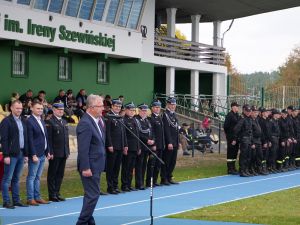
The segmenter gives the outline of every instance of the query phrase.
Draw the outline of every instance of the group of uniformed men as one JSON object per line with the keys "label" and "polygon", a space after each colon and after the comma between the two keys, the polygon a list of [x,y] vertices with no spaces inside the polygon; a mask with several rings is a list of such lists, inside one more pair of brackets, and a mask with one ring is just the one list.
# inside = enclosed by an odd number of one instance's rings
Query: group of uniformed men
{"label": "group of uniformed men", "polygon": [[[127,192],[137,190],[143,190],[147,187],[150,187],[151,178],[153,175],[153,186],[177,184],[173,179],[173,171],[176,165],[177,153],[179,144],[178,137],[178,121],[175,114],[176,104],[176,99],[171,97],[167,99],[166,111],[160,116],[161,106],[161,101],[154,99],[151,104],[151,116],[148,117],[149,106],[145,104],[141,104],[136,107],[133,103],[129,103],[124,106],[125,112],[125,116],[120,116],[122,102],[118,99],[113,99],[111,109],[105,116],[106,130],[106,168],[107,190],[108,194],[117,194],[121,192]],[[155,158],[151,151],[164,161],[164,165],[161,165],[160,161]],[[118,183],[120,170],[121,168],[121,191],[118,187]],[[135,176],[135,186],[132,185],[133,176]],[[161,182],[158,183],[159,172],[160,172]],[[136,115],[136,108],[138,108],[138,115]]]}
{"label": "group of uniformed men", "polygon": [[[299,110],[292,106],[288,106],[287,108],[280,111],[276,109],[267,109],[263,107],[258,108],[247,104],[243,105],[242,110],[242,115],[239,115],[239,109],[240,105],[236,102],[231,102],[231,110],[226,116],[224,124],[224,129],[227,141],[227,164],[228,174],[238,175],[245,177],[260,175],[267,175],[273,173],[283,172],[300,168],[300,117]],[[235,163],[237,159],[238,151],[240,149],[239,158],[239,171],[235,168]]]}

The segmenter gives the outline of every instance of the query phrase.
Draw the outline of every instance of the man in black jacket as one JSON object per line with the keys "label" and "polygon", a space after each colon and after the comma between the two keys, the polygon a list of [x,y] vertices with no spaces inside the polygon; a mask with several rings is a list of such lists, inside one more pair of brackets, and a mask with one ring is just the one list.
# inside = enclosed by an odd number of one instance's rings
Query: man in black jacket
{"label": "man in black jacket", "polygon": [[106,159],[106,170],[107,188],[107,192],[111,194],[117,194],[121,192],[118,188],[118,180],[122,159],[122,155],[124,154],[126,155],[128,150],[126,136],[125,129],[122,124],[119,120],[123,120],[121,119],[119,114],[122,106],[122,102],[118,99],[112,99],[112,106],[111,110],[106,115],[107,120],[106,121],[106,154],[107,152]]}
{"label": "man in black jacket", "polygon": [[[24,120],[21,117],[22,109],[23,109],[21,101],[16,100],[12,102],[10,109],[11,109],[11,114],[2,121],[1,126],[1,143],[3,152],[4,160],[4,174],[2,184],[2,189],[3,207],[6,208],[12,209],[16,206],[23,207],[27,205],[22,204],[20,200],[19,189],[19,180],[23,170],[24,162],[27,162],[28,158],[28,144],[26,124]],[[12,202],[10,201],[9,190],[10,184],[12,188]]]}
{"label": "man in black jacket", "polygon": [[132,191],[136,190],[136,189],[132,187],[133,170],[135,166],[136,157],[141,154],[141,150],[139,140],[138,141],[139,135],[139,131],[134,117],[136,110],[135,112],[136,107],[133,103],[129,103],[125,105],[125,109],[124,124],[127,127],[126,132],[126,136],[127,140],[128,150],[127,154],[123,155],[122,162],[122,171],[121,175],[122,187],[122,191],[129,192],[127,191]]}
{"label": "man in black jacket", "polygon": [[[160,115],[161,107],[161,103],[160,101],[156,99],[152,101],[151,106],[151,111],[152,113],[150,118],[149,116],[149,118],[152,128],[155,140],[156,152],[157,156],[162,159],[162,154],[165,147],[164,127],[164,125],[162,119]],[[159,183],[157,182],[158,176],[161,166],[161,165],[160,161],[156,160],[155,159],[155,163],[153,173],[153,185],[155,186],[159,186]],[[149,181],[145,182],[149,184]]]}
{"label": "man in black jacket", "polygon": [[232,102],[231,105],[231,110],[227,115],[225,119],[224,125],[224,129],[227,141],[227,170],[228,174],[237,175],[238,173],[235,166],[235,163],[237,159],[238,152],[239,146],[239,142],[238,142],[234,145],[232,144],[234,137],[234,128],[238,122],[240,118],[240,116],[238,113],[239,107],[238,109],[239,105],[237,102]]}
{"label": "man in black jacket", "polygon": [[169,97],[167,100],[167,105],[166,110],[163,115],[162,120],[164,125],[165,143],[166,146],[163,152],[163,160],[166,164],[162,166],[161,171],[161,184],[166,185],[175,184],[179,184],[173,180],[173,172],[175,168],[177,159],[177,155],[179,143],[179,131],[178,120],[176,116],[175,109],[176,111],[176,99],[173,97]]}
{"label": "man in black jacket", "polygon": [[66,201],[60,194],[60,189],[63,179],[66,161],[70,154],[69,145],[69,140],[68,125],[66,121],[62,117],[64,113],[64,102],[58,102],[53,104],[53,115],[50,119],[46,121],[46,126],[48,133],[49,147],[53,154],[53,158],[49,160],[49,164],[47,178],[48,192],[50,201],[58,202],[59,201]]}

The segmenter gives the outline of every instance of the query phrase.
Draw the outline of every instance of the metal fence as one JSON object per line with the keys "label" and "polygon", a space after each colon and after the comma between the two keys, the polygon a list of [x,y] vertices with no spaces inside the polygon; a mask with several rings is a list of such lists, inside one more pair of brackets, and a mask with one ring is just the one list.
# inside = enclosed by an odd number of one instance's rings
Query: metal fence
{"label": "metal fence", "polygon": [[296,106],[298,107],[299,106],[300,92],[300,87],[298,86],[283,86],[277,88],[271,89],[267,89],[265,92],[264,102],[264,106],[270,108],[281,108],[281,109],[285,108],[290,105]]}

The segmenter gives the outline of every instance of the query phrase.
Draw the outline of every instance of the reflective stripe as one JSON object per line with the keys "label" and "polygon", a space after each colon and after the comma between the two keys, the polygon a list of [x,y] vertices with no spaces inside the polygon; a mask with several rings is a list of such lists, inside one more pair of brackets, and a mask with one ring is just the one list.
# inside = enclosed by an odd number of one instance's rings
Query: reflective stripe
{"label": "reflective stripe", "polygon": [[227,162],[235,162],[237,160],[235,159],[227,159]]}
{"label": "reflective stripe", "polygon": [[300,158],[295,158],[296,161],[300,161]]}
{"label": "reflective stripe", "polygon": [[263,160],[262,163],[266,163],[266,160]]}
{"label": "reflective stripe", "polygon": [[291,157],[288,156],[286,157],[285,158],[285,159],[289,159]]}
{"label": "reflective stripe", "polygon": [[283,162],[284,161],[277,160],[277,163],[282,164]]}

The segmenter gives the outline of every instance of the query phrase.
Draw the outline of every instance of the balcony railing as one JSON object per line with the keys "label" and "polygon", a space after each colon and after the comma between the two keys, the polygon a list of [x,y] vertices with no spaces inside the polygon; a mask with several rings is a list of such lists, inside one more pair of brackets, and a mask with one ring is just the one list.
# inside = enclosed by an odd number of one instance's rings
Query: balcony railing
{"label": "balcony railing", "polygon": [[172,58],[197,62],[218,65],[225,65],[225,55],[224,53],[225,49],[221,47],[214,46],[200,43],[177,39],[163,36],[155,35],[154,46],[154,54],[157,56]]}

